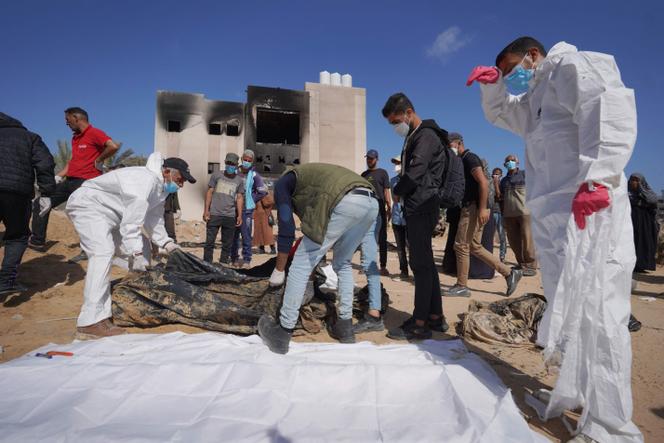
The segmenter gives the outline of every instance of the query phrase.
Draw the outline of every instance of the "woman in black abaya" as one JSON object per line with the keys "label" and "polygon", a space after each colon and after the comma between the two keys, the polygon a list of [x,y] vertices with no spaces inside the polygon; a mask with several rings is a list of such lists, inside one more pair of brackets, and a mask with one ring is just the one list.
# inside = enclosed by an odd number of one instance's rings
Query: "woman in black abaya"
{"label": "woman in black abaya", "polygon": [[642,174],[635,173],[630,176],[629,183],[629,195],[631,206],[631,214],[634,233],[634,241],[636,252],[636,261],[635,272],[642,272],[648,270],[656,270],[656,264],[655,257],[656,255],[659,227],[656,220],[657,204],[657,194],[650,187]]}

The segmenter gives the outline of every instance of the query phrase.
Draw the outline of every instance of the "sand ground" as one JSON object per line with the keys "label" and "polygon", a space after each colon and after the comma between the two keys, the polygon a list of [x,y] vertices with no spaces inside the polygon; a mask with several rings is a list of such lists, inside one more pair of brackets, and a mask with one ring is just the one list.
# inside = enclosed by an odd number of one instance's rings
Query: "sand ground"
{"label": "sand ground", "polygon": [[[78,253],[78,238],[73,228],[62,212],[54,211],[48,231],[49,251],[44,254],[28,250],[25,254],[19,280],[30,288],[28,292],[7,297],[0,307],[0,345],[4,349],[0,356],[0,362],[15,358],[47,343],[69,343],[74,337],[76,317],[81,304],[86,263],[70,264],[66,260]],[[633,314],[644,324],[640,331],[632,334],[633,358],[632,380],[634,404],[634,419],[648,442],[664,441],[664,360],[661,356],[664,339],[664,269],[660,268],[655,272],[637,275],[638,285],[632,296]],[[555,381],[555,375],[547,373],[538,350],[534,348],[514,348],[467,341],[465,345],[489,362],[513,393],[516,401],[531,427],[554,441],[566,441],[570,436],[559,418],[543,424],[523,400],[526,389],[550,388]],[[407,317],[412,309],[414,287],[411,282],[382,277],[382,281],[390,296],[392,302],[385,318],[388,328],[397,325]],[[499,275],[491,280],[471,280],[472,297],[477,300],[492,301],[500,299],[505,287],[504,279]],[[185,223],[177,225],[179,240],[200,244],[204,239],[204,224]],[[444,298],[444,312],[450,323],[456,322],[458,314],[467,311],[468,298]],[[196,328],[177,324],[149,329],[130,328],[131,333],[160,333],[178,330],[190,333],[202,332]],[[522,279],[515,296],[528,292],[542,293],[539,276]],[[391,342],[384,333],[374,332],[360,335],[358,339],[381,343]],[[434,251],[440,264],[445,237],[434,239]],[[328,335],[323,332],[316,335],[300,337],[300,341],[331,341]],[[388,270],[398,273],[398,261],[395,252],[388,255]],[[434,340],[456,339],[453,326],[447,334],[435,333]],[[454,283],[453,277],[440,274],[442,286],[448,286]],[[258,264],[267,259],[268,255],[256,255],[252,264]],[[125,271],[113,268],[112,278],[122,277]],[[185,249],[202,256],[202,247]],[[364,284],[365,279],[355,271],[357,284]],[[509,250],[507,261],[514,260]],[[568,413],[572,421],[577,416],[573,413]]]}

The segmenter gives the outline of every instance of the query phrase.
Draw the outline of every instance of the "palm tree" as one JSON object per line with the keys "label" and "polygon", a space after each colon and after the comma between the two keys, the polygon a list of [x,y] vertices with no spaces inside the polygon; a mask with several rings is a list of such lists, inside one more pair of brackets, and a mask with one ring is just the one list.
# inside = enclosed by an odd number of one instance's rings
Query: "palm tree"
{"label": "palm tree", "polygon": [[65,167],[71,159],[72,153],[71,147],[69,143],[65,140],[57,140],[58,150],[54,156],[55,166],[56,164],[55,171],[56,174],[65,168]]}
{"label": "palm tree", "polygon": [[[135,155],[133,149],[127,147],[127,149],[118,151],[104,161],[104,165],[109,169],[114,169],[120,166],[145,166],[147,159],[145,156]],[[122,143],[117,143],[120,145]]]}

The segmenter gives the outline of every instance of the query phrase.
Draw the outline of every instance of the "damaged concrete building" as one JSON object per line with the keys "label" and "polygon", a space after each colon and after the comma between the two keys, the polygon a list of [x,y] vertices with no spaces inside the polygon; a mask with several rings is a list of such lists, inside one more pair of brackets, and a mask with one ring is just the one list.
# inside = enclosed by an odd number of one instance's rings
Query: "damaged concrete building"
{"label": "damaged concrete building", "polygon": [[320,83],[305,83],[304,91],[255,86],[248,86],[246,102],[211,100],[200,94],[165,91],[158,91],[155,128],[155,150],[167,157],[177,156],[188,162],[192,175],[198,179],[196,185],[187,184],[178,194],[184,220],[202,220],[204,197],[210,176],[213,172],[222,169],[226,153],[231,152],[241,155],[246,148],[255,151],[255,168],[266,178],[276,178],[290,165],[318,162],[337,164],[358,172],[365,170],[366,134],[366,89],[353,87],[349,75],[342,76],[321,72]]}

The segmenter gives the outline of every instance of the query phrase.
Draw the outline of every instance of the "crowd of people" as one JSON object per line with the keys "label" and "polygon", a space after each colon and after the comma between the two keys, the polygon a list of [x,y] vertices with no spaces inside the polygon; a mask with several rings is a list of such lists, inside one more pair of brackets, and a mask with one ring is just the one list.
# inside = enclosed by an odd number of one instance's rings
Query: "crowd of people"
{"label": "crowd of people", "polygon": [[[421,340],[448,329],[443,310],[443,296],[471,297],[468,281],[474,263],[505,278],[505,297],[516,293],[521,278],[540,274],[548,306],[536,337],[547,360],[560,366],[560,376],[546,404],[547,418],[578,406],[585,407],[577,428],[579,441],[643,441],[631,419],[629,301],[632,271],[653,270],[658,228],[654,215],[658,199],[641,174],[624,177],[623,170],[633,150],[636,134],[636,117],[633,91],[624,86],[612,56],[581,51],[562,41],[547,52],[538,40],[522,36],[499,52],[494,65],[473,68],[467,84],[480,83],[483,110],[489,121],[526,139],[526,168],[513,153],[506,156],[503,167],[490,170],[477,153],[467,147],[461,134],[444,130],[434,120],[421,118],[405,93],[390,95],[381,111],[384,118],[404,140],[401,155],[392,159],[395,176],[378,167],[379,153],[372,149],[366,153],[367,168],[361,175],[337,165],[314,163],[292,166],[274,184],[274,193],[253,167],[254,152],[227,153],[223,169],[210,175],[202,216],[207,225],[203,260],[214,262],[214,245],[221,230],[220,265],[242,268],[251,266],[253,247],[276,254],[276,266],[269,280],[272,287],[285,285],[279,317],[261,316],[257,329],[265,344],[275,353],[287,353],[311,272],[330,251],[332,267],[338,276],[338,317],[328,325],[329,335],[343,343],[354,343],[356,333],[383,330],[380,277],[388,275],[388,225],[392,226],[399,263],[398,279],[414,280],[413,316],[386,334],[395,340]],[[5,225],[5,253],[0,274],[0,294],[26,290],[17,281],[18,267],[27,246],[44,253],[50,208],[66,202],[66,211],[80,237],[81,248],[88,260],[83,303],[76,327],[81,336],[102,337],[125,333],[112,323],[109,275],[114,256],[126,257],[128,269],[141,273],[149,267],[153,245],[168,254],[180,248],[176,242],[174,216],[179,208],[176,193],[186,182],[195,183],[185,160],[152,154],[146,166],[122,168],[104,173],[103,162],[119,149],[119,144],[90,124],[87,112],[77,107],[65,109],[65,121],[73,132],[71,161],[55,176],[53,158],[40,138],[8,115],[0,113],[0,202],[0,217]],[[457,280],[443,291],[432,247],[432,237],[443,208],[450,224],[443,267],[451,269]],[[353,289],[352,257],[359,248],[369,290],[369,311],[353,325],[352,315]],[[508,242],[515,255],[514,267],[506,263]],[[299,219],[302,238],[297,245],[295,215]],[[496,229],[500,245],[498,255],[492,253]],[[35,198],[35,179],[40,196]]]}

